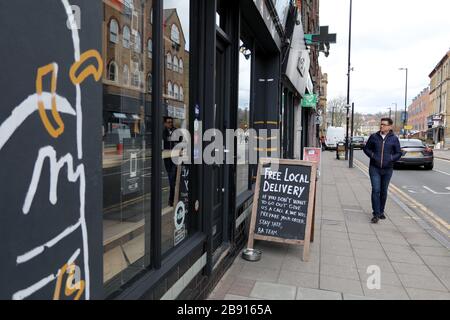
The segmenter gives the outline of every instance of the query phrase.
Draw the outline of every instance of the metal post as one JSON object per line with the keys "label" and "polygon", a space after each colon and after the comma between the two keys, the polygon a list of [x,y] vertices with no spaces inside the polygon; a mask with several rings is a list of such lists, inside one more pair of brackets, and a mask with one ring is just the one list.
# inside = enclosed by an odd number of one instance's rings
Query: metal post
{"label": "metal post", "polygon": [[[350,141],[351,141],[352,141],[354,134],[354,103],[352,103],[352,108],[351,125],[351,136]],[[350,142],[350,150],[349,164],[349,168],[353,168],[353,158],[354,148],[352,143]]]}
{"label": "metal post", "polygon": [[405,110],[404,127],[404,138],[406,138],[406,130],[405,128],[407,124],[408,113],[407,112],[407,99],[408,81],[408,68],[406,68],[406,76],[405,93]]}
{"label": "metal post", "polygon": [[401,68],[398,70],[404,70],[406,71],[406,75],[405,92],[405,107],[403,123],[403,128],[404,138],[406,138],[406,132],[405,127],[407,124],[407,97],[408,79],[408,68]]}
{"label": "metal post", "polygon": [[396,132],[397,124],[397,103],[392,103],[395,104],[395,115],[394,119],[395,117],[394,124],[394,133]]}
{"label": "metal post", "polygon": [[348,75],[347,96],[347,107],[346,105],[347,111],[347,127],[346,144],[345,149],[346,147],[345,155],[345,159],[348,160],[348,137],[349,117],[350,97],[350,83],[351,63],[351,41],[352,21],[352,0],[350,0],[350,4],[349,25],[349,33],[348,54],[348,72],[347,77]]}
{"label": "metal post", "polygon": [[345,154],[345,160],[348,160],[349,146],[351,143],[349,140],[349,111],[350,107],[348,104],[346,107],[347,114],[346,112],[346,137]]}

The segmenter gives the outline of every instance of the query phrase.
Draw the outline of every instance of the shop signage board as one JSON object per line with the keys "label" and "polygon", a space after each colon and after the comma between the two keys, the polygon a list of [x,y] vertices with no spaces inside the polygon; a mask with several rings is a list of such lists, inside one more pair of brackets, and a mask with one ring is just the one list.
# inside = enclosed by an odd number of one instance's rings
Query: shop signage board
{"label": "shop signage board", "polygon": [[304,149],[303,156],[303,160],[317,163],[318,165],[319,166],[320,166],[321,154],[321,149],[319,148],[305,147]]}
{"label": "shop signage board", "polygon": [[247,247],[253,250],[254,240],[260,240],[291,244],[303,245],[303,261],[309,261],[309,247],[311,235],[316,178],[316,163],[306,161],[262,158],[259,165],[253,204],[249,238]]}
{"label": "shop signage board", "polygon": [[123,155],[121,181],[121,186],[122,194],[126,195],[143,191],[142,190],[143,164],[144,152],[142,148],[142,138],[132,138],[130,139],[123,139]]}
{"label": "shop signage board", "polygon": [[102,171],[101,129],[102,123],[102,90],[103,60],[101,56],[102,30],[102,5],[101,1],[81,0],[64,1],[0,1],[0,20],[4,26],[15,26],[0,29],[2,48],[10,48],[0,50],[2,65],[0,109],[0,175],[3,185],[0,194],[0,299],[64,300],[97,299],[104,297],[103,275],[102,214],[102,186],[100,182]]}
{"label": "shop signage board", "polygon": [[186,218],[188,217],[189,207],[189,165],[182,164],[177,166],[177,172],[175,194],[174,202],[175,206],[174,211],[174,223],[175,227],[174,234],[174,246],[178,245],[182,241],[184,240],[187,234],[186,223]]}
{"label": "shop signage board", "polygon": [[305,94],[302,100],[301,106],[304,108],[316,108],[318,100],[318,98],[316,94]]}

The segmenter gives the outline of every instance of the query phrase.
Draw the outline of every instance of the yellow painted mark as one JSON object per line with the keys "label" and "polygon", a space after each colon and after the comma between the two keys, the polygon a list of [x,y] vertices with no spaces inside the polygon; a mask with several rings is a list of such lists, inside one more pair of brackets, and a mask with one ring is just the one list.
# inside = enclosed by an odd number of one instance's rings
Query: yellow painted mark
{"label": "yellow painted mark", "polygon": [[54,293],[53,300],[60,300],[60,295],[62,284],[63,277],[65,273],[69,270],[69,275],[66,281],[65,288],[64,292],[67,297],[72,296],[77,290],[78,292],[74,299],[75,300],[79,300],[84,291],[85,285],[84,279],[79,281],[80,282],[74,283],[74,277],[75,273],[76,265],[72,263],[69,265],[65,264],[61,269],[59,273]]}
{"label": "yellow painted mark", "polygon": [[[80,61],[75,62],[70,69],[70,78],[73,84],[77,85],[82,83],[88,76],[92,75],[96,81],[100,81],[103,70],[103,62],[101,56],[98,51],[94,50],[89,50],[85,52],[80,56]],[[86,62],[89,58],[93,58],[97,61],[98,67],[96,68],[93,64],[89,64],[85,69],[83,69],[79,75],[76,75],[80,68],[82,64]]]}
{"label": "yellow painted mark", "polygon": [[262,124],[266,124],[276,125],[280,124],[276,121],[255,121],[254,123],[255,125]]}
{"label": "yellow painted mark", "polygon": [[[58,138],[64,131],[64,124],[60,115],[57,109],[56,100],[57,78],[57,65],[53,63],[43,67],[38,68],[36,82],[36,92],[38,96],[38,108],[40,117],[46,129],[50,136],[54,138]],[[47,74],[51,74],[51,93],[52,115],[54,120],[58,126],[57,128],[53,127],[46,113],[44,103],[42,100],[43,84],[43,79]]]}
{"label": "yellow painted mark", "polygon": [[275,140],[279,137],[275,136],[272,136],[274,137],[267,137],[269,138],[265,137],[254,137],[258,140]]}
{"label": "yellow painted mark", "polygon": [[255,151],[261,151],[274,152],[278,150],[278,148],[254,148]]}

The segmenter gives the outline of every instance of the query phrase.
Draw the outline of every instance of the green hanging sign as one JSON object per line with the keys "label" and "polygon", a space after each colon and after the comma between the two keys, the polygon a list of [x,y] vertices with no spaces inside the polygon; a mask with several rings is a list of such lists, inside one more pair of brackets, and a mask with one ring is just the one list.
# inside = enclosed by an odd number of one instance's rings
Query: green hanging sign
{"label": "green hanging sign", "polygon": [[301,107],[306,108],[311,108],[316,109],[318,98],[316,94],[305,94],[303,98],[301,103]]}

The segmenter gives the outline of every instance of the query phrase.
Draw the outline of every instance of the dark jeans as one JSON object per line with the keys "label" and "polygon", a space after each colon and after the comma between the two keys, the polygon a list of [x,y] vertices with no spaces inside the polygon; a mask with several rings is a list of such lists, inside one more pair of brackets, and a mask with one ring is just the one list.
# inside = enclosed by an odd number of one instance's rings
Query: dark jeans
{"label": "dark jeans", "polygon": [[176,178],[177,166],[173,163],[171,158],[167,159],[164,159],[164,161],[165,167],[168,175],[169,185],[170,187],[169,202],[172,206],[173,204],[175,192]]}
{"label": "dark jeans", "polygon": [[375,216],[379,216],[384,213],[386,201],[387,200],[388,188],[393,172],[392,168],[381,169],[370,165],[369,172],[372,188],[372,193],[371,197],[373,214]]}

